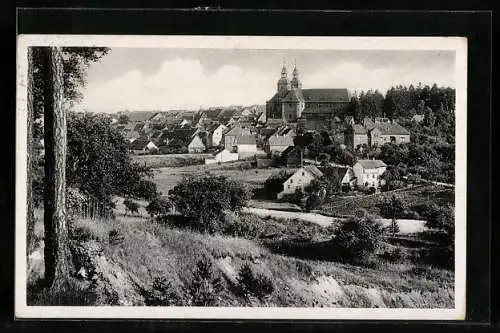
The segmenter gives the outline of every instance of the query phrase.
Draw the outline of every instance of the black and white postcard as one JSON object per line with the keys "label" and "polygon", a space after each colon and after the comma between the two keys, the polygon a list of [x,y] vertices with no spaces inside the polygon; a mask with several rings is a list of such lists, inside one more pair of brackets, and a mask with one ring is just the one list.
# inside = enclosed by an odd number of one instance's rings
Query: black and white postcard
{"label": "black and white postcard", "polygon": [[354,37],[19,35],[18,40],[16,135],[16,232],[15,313],[18,318],[70,318],[339,319],[460,320],[465,318],[466,239],[467,73],[467,39],[455,37]]}

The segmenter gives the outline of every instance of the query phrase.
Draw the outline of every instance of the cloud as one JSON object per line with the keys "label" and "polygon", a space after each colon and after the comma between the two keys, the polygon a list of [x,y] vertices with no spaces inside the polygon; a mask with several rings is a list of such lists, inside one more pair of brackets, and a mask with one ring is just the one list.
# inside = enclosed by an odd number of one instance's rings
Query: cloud
{"label": "cloud", "polygon": [[233,65],[225,65],[210,74],[205,71],[200,61],[178,58],[163,63],[155,74],[145,76],[141,70],[131,70],[123,75],[96,85],[89,84],[84,94],[84,99],[80,107],[81,109],[111,111],[123,109],[166,109],[189,108],[197,109],[201,106],[205,107],[219,105],[264,103],[271,93],[276,80],[273,73],[265,73],[249,70]]}
{"label": "cloud", "polygon": [[[199,60],[179,57],[162,63],[154,74],[146,75],[139,69],[134,69],[114,78],[96,83],[90,82],[84,93],[84,99],[79,108],[94,111],[110,112],[127,109],[132,110],[178,109],[182,108],[193,109],[212,106],[262,104],[274,94],[279,76],[279,71],[270,72],[262,70],[244,68],[238,65],[226,64],[213,71],[207,71]],[[358,61],[346,61],[338,63],[322,66],[311,72],[300,72],[304,88],[347,88],[352,91],[378,89],[383,93],[392,86],[400,84],[407,85],[421,83],[454,86],[453,77],[448,68],[443,68],[433,63],[421,68],[404,65],[370,68]]]}

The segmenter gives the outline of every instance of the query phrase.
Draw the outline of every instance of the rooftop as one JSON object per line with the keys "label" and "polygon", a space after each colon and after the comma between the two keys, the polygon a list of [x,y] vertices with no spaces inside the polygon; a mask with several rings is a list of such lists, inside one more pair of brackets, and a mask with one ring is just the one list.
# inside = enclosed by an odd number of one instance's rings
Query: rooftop
{"label": "rooftop", "polygon": [[358,163],[365,169],[374,169],[387,166],[383,161],[379,160],[358,160],[357,163]]}

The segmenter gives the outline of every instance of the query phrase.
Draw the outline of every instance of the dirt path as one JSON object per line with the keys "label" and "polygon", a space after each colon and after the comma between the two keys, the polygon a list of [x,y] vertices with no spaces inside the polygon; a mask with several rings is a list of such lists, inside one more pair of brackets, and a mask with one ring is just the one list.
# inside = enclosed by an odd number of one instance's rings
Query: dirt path
{"label": "dirt path", "polygon": [[[242,211],[254,214],[261,217],[265,217],[270,216],[276,218],[297,219],[312,223],[315,223],[326,228],[335,221],[340,219],[315,213],[301,212],[295,212],[281,211],[269,209],[250,207],[245,207]],[[425,221],[422,220],[399,219],[397,222],[400,228],[400,234],[408,234],[421,232],[425,230]],[[385,227],[391,224],[391,219],[379,219]]]}

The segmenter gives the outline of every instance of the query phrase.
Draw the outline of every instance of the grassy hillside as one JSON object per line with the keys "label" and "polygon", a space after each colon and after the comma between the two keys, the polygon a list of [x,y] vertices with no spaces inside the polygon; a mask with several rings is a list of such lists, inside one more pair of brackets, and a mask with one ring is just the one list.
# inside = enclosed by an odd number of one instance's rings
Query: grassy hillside
{"label": "grassy hillside", "polygon": [[[169,286],[169,295],[176,305],[189,305],[189,295],[187,291],[193,280],[193,272],[199,260],[206,260],[213,265],[213,276],[222,279],[222,289],[214,292],[216,306],[299,306],[378,307],[453,307],[453,272],[414,264],[383,262],[375,268],[362,267],[339,263],[328,259],[317,260],[282,250],[278,246],[285,240],[297,239],[306,234],[328,236],[332,231],[316,225],[287,220],[256,220],[261,224],[255,231],[243,234],[247,238],[205,234],[157,224],[144,218],[119,215],[116,220],[79,220],[72,222],[73,238],[78,239],[78,253],[87,260],[77,260],[78,270],[85,272],[85,278],[80,278],[78,293],[95,293],[93,299],[115,304],[132,305],[143,305],[151,292],[155,279],[164,277]],[[254,297],[245,298],[238,293],[237,273],[244,264],[248,264],[254,272],[269,277],[275,289],[269,296],[261,299]],[[34,284],[37,276],[43,275],[43,263],[39,256],[32,256],[30,263],[29,281]],[[122,242],[115,242],[109,236],[112,229],[124,236]],[[35,303],[43,302],[39,295],[31,295]],[[37,222],[37,231],[41,237],[41,222]],[[250,217],[245,215],[243,219],[248,222]],[[94,277],[90,277],[94,270]]]}

